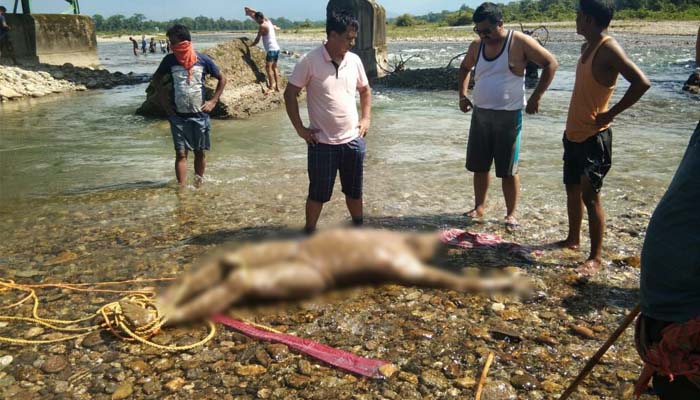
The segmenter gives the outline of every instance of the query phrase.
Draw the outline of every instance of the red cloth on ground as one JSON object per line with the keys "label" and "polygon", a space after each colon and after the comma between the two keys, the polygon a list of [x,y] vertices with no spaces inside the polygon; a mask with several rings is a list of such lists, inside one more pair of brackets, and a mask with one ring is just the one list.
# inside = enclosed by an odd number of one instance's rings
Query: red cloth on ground
{"label": "red cloth on ground", "polygon": [[188,77],[187,82],[190,83],[191,79],[192,71],[192,67],[196,64],[197,60],[197,56],[195,51],[190,41],[183,41],[178,43],[171,46],[171,50],[172,50],[179,64],[188,71]]}
{"label": "red cloth on ground", "polygon": [[685,323],[670,325],[663,329],[661,341],[652,345],[647,351],[643,351],[641,342],[636,342],[637,350],[645,364],[644,368],[635,386],[635,394],[638,398],[646,389],[652,377],[656,374],[669,377],[672,382],[675,376],[684,376],[700,387],[700,316]]}

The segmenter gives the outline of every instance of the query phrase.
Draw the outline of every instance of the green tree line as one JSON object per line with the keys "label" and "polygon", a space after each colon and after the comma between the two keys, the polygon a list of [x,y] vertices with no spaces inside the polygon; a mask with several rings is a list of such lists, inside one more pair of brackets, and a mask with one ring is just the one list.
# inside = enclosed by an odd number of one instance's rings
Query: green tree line
{"label": "green tree line", "polygon": [[[616,19],[682,19],[689,20],[700,19],[700,0],[615,0]],[[524,0],[498,5],[502,8],[505,21],[537,22],[544,21],[559,21],[574,20],[578,0]],[[420,16],[413,16],[409,14],[404,14],[390,21],[400,27],[431,23],[447,26],[471,25],[473,9],[464,4],[459,10],[453,11],[444,10],[438,13],[431,13]]]}
{"label": "green tree line", "polygon": [[[159,31],[164,32],[171,26],[175,24],[182,24],[195,31],[252,31],[258,29],[258,24],[251,19],[241,20],[230,20],[222,18],[215,19],[208,17],[200,16],[193,18],[187,17],[166,21],[155,21],[147,19],[143,14],[135,14],[129,17],[118,14],[106,18],[101,15],[97,14],[92,16],[97,32],[148,32]],[[283,29],[295,29],[312,28],[324,26],[324,22],[316,22],[308,20],[302,21],[292,21],[283,17],[271,19],[274,24]]]}

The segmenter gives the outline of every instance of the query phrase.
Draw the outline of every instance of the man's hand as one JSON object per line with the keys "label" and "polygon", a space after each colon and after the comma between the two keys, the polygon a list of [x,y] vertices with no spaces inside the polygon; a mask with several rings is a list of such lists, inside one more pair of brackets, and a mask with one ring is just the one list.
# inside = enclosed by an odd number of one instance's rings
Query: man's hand
{"label": "man's hand", "polygon": [[318,129],[314,129],[308,128],[302,126],[298,131],[297,129],[297,134],[303,139],[310,145],[314,145],[318,143],[318,142],[315,135],[320,131]]}
{"label": "man's hand", "polygon": [[615,116],[612,112],[608,111],[607,112],[603,112],[596,115],[596,124],[599,128],[607,125],[611,123],[615,117]]}
{"label": "man's hand", "polygon": [[540,98],[536,96],[532,95],[534,96],[531,96],[527,103],[526,109],[526,113],[529,114],[535,114],[539,113],[539,108]]}
{"label": "man's hand", "polygon": [[463,113],[467,113],[473,109],[473,105],[471,101],[466,97],[460,97],[459,101],[459,105],[460,109]]}
{"label": "man's hand", "polygon": [[202,111],[208,113],[210,113],[215,107],[218,102],[218,100],[212,99],[211,100],[205,101],[202,107]]}
{"label": "man's hand", "polygon": [[363,138],[366,136],[368,131],[371,124],[371,120],[368,118],[362,118],[359,122],[358,126],[357,127],[359,131],[360,136]]}

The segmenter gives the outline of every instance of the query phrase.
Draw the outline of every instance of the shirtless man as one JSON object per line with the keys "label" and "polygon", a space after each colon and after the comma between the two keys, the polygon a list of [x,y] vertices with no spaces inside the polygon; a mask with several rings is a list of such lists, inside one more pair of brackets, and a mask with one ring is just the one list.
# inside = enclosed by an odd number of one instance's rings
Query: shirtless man
{"label": "shirtless man", "polygon": [[[513,228],[517,226],[516,211],[520,187],[518,168],[522,122],[522,108],[529,114],[538,113],[540,100],[553,78],[558,65],[556,59],[534,39],[524,33],[504,29],[502,11],[495,4],[487,2],[477,8],[473,15],[474,31],[480,36],[472,42],[460,67],[459,96],[459,107],[465,114],[473,109],[468,142],[466,168],[474,174],[475,207],[464,215],[470,218],[482,218],[486,208],[486,197],[489,185],[491,164],[495,161],[496,176],[502,179],[502,187],[507,209],[505,220],[506,227]],[[543,68],[543,72],[538,84],[525,105],[525,69],[529,61]],[[467,97],[469,78],[473,67],[475,67],[475,85],[473,91],[473,102]]]}
{"label": "shirtless man", "polygon": [[[606,33],[613,16],[613,6],[611,0],[579,0],[576,23],[578,33],[586,39],[576,70],[576,77],[564,135],[564,182],[566,186],[569,232],[566,240],[557,243],[562,247],[578,249],[580,242],[580,236],[584,204],[588,212],[591,247],[589,257],[576,271],[583,276],[592,276],[602,268],[602,243],[605,226],[605,216],[600,196],[603,180],[611,166],[612,138],[611,123],[615,117],[636,103],[650,87],[650,82],[641,70],[630,60],[617,42]],[[620,101],[609,109],[608,104],[614,92],[619,74],[631,84]]]}
{"label": "shirtless man", "polygon": [[429,266],[427,263],[433,259],[441,246],[437,235],[395,232],[379,230],[360,230],[338,229],[313,236],[302,241],[281,241],[245,246],[232,253],[226,253],[203,264],[200,269],[184,277],[181,282],[168,289],[159,299],[158,303],[169,324],[176,324],[210,316],[223,311],[233,304],[256,299],[287,299],[307,297],[337,286],[363,282],[377,283],[388,282],[448,289],[464,292],[468,291],[508,289],[514,286],[514,278],[483,278],[462,276]]}

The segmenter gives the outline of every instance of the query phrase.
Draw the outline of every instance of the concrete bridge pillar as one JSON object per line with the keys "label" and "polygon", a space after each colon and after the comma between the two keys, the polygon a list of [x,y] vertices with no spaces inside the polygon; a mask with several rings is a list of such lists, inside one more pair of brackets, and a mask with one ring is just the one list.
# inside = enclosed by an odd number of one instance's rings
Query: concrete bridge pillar
{"label": "concrete bridge pillar", "polygon": [[387,56],[386,29],[386,16],[384,8],[375,0],[330,0],[327,6],[327,12],[345,10],[349,12],[356,17],[359,22],[360,28],[355,48],[352,51],[358,55],[362,60],[368,77],[373,78],[384,76],[388,63]]}

